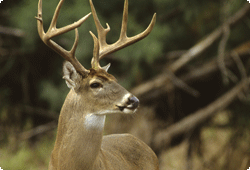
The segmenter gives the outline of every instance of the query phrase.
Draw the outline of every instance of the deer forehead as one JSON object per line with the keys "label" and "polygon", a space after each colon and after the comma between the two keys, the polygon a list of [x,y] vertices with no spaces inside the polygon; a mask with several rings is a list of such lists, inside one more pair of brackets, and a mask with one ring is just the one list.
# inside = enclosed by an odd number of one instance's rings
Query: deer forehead
{"label": "deer forehead", "polygon": [[90,72],[88,76],[90,78],[89,81],[90,83],[96,80],[99,80],[103,82],[106,81],[115,81],[116,83],[116,78],[112,75],[108,73],[104,70],[101,69],[99,70],[90,69]]}

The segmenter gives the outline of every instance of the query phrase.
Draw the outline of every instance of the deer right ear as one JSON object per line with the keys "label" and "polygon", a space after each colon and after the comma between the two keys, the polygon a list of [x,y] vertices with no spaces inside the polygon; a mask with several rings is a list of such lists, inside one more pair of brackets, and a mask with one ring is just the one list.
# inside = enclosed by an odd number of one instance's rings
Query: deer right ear
{"label": "deer right ear", "polygon": [[63,68],[63,79],[65,79],[67,86],[72,89],[76,91],[80,88],[80,83],[81,77],[79,73],[77,73],[76,69],[74,67],[70,62],[66,61],[65,63],[64,61]]}

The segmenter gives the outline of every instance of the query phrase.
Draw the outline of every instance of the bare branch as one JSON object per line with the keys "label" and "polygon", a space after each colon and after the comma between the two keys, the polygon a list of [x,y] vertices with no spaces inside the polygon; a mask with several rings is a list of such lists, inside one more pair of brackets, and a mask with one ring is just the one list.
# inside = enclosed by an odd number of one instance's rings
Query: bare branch
{"label": "bare branch", "polygon": [[247,72],[241,59],[239,55],[236,51],[232,51],[231,56],[235,62],[241,74],[242,79],[246,79],[247,77]]}
{"label": "bare branch", "polygon": [[181,57],[181,56],[187,52],[187,50],[180,50],[176,51],[171,51],[166,54],[166,56],[168,60],[177,59]]}
{"label": "bare branch", "polygon": [[46,110],[42,108],[36,108],[31,106],[25,105],[21,105],[22,110],[27,113],[32,114],[36,114],[41,116],[44,117],[54,120],[58,120],[58,116],[59,114],[55,112]]}
{"label": "bare branch", "polygon": [[0,34],[4,34],[18,37],[24,37],[25,36],[25,32],[23,30],[16,28],[7,27],[3,26],[0,25]]}
{"label": "bare branch", "polygon": [[[235,62],[239,70],[239,71],[241,74],[242,79],[246,79],[247,77],[247,72],[241,59],[239,55],[236,51],[233,51],[231,55],[231,56]],[[243,100],[247,97],[243,94],[245,93],[241,93],[238,95],[240,100]],[[247,94],[249,84],[248,84],[244,90]]]}
{"label": "bare branch", "polygon": [[158,133],[155,138],[153,144],[154,148],[157,150],[161,149],[167,146],[173,138],[184,133],[186,133],[193,129],[206,120],[212,116],[220,110],[221,110],[227,107],[237,96],[249,83],[250,81],[250,77],[248,78],[243,80],[239,83],[231,90],[210,104],[206,107],[188,116],[182,120],[176,123],[164,130]]}
{"label": "bare branch", "polygon": [[229,25],[225,24],[222,28],[223,32],[223,36],[219,44],[218,51],[218,61],[219,69],[221,70],[223,81],[226,84],[230,83],[229,82],[228,78],[228,74],[225,64],[224,60],[225,52],[226,45],[230,34],[230,29]]}
{"label": "bare branch", "polygon": [[206,38],[192,47],[185,53],[175,62],[169,67],[170,70],[174,72],[175,72],[181,68],[188,62],[195,58],[196,57],[209,47],[221,36],[222,30],[220,27],[213,32]]}
{"label": "bare branch", "polygon": [[[218,28],[214,31],[206,38],[197,44],[192,47],[185,53],[175,62],[168,69],[174,73],[181,68],[190,61],[196,57],[200,54],[206,49],[210,46],[221,36],[224,24]],[[132,93],[139,97],[142,95],[147,93],[156,89],[159,89],[165,86],[169,82],[169,78],[166,74],[166,70],[162,71],[164,72],[153,79],[138,86],[131,90]],[[228,19],[225,23],[227,23],[230,27],[234,25],[242,19],[250,10],[250,5],[248,4],[247,4],[241,8],[238,12]]]}
{"label": "bare branch", "polygon": [[167,74],[169,75],[172,82],[175,86],[185,91],[191,95],[195,97],[199,97],[200,93],[195,89],[191,87],[186,83],[182,80],[176,76],[175,75],[175,74],[170,71],[169,70]]}
{"label": "bare branch", "polygon": [[22,140],[26,140],[37,135],[39,135],[48,131],[55,129],[57,125],[56,121],[52,121],[52,122],[42,125],[38,126],[35,128],[28,131],[24,132],[20,134],[19,135],[19,139]]}
{"label": "bare branch", "polygon": [[220,37],[223,32],[224,25],[232,26],[238,22],[240,20],[250,11],[250,7],[249,4],[247,4],[244,6],[236,13],[231,17],[221,26],[214,31],[207,37],[203,40],[188,50],[187,53],[183,54],[180,59],[179,59],[174,63],[172,65],[169,69],[173,71],[174,72],[178,70],[185,65],[185,64],[193,59],[203,52],[203,51],[209,47]]}

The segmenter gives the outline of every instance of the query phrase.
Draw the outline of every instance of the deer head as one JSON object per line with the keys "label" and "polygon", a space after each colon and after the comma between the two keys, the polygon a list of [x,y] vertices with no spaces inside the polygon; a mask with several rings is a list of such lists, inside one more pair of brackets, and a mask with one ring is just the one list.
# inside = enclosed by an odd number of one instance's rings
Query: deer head
{"label": "deer head", "polygon": [[[96,13],[92,0],[89,0],[98,35],[98,38],[90,31],[91,36],[93,37],[94,43],[93,57],[91,63],[92,68],[88,70],[81,65],[75,56],[75,52],[77,47],[79,37],[77,28],[92,14],[90,13],[85,16],[78,21],[62,28],[56,28],[57,19],[63,2],[65,0],[60,0],[60,1],[56,9],[48,31],[45,33],[43,28],[42,11],[42,0],[39,0],[38,7],[38,14],[37,18],[38,32],[40,37],[44,43],[62,56],[66,61],[63,66],[64,78],[68,87],[71,89],[71,93],[77,93],[78,96],[83,96],[88,104],[85,104],[86,108],[90,113],[95,114],[122,113],[133,113],[138,106],[139,100],[118,84],[115,78],[107,72],[110,64],[101,68],[99,61],[107,55],[134,43],[146,37],[153,29],[156,19],[156,15],[155,13],[148,27],[144,32],[132,37],[127,37],[126,33],[127,29],[128,15],[128,0],[125,0],[121,31],[119,39],[114,44],[107,44],[106,40],[106,36],[110,29],[109,25],[107,24],[107,28],[103,28]],[[60,35],[74,29],[75,29],[75,41],[71,50],[68,52],[50,38]]]}

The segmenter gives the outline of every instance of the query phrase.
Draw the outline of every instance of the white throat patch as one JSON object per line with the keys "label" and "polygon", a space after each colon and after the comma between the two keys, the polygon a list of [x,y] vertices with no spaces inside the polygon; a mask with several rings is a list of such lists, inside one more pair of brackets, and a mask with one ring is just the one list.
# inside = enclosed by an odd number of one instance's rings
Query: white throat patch
{"label": "white throat patch", "polygon": [[87,129],[97,129],[102,130],[104,127],[106,115],[99,115],[93,114],[90,114],[86,115],[84,123]]}

